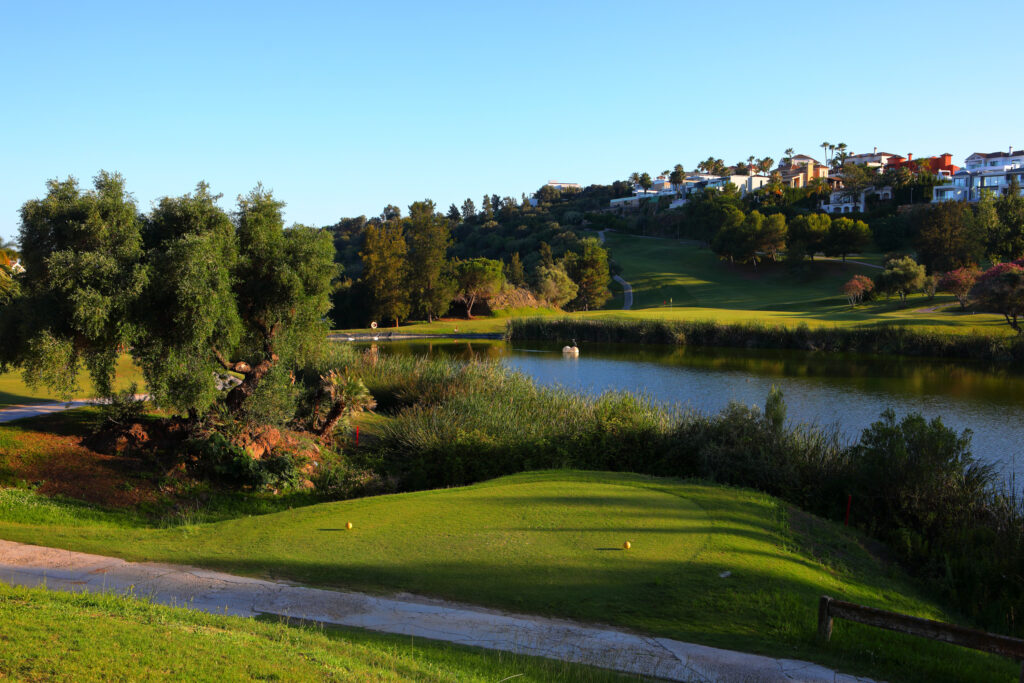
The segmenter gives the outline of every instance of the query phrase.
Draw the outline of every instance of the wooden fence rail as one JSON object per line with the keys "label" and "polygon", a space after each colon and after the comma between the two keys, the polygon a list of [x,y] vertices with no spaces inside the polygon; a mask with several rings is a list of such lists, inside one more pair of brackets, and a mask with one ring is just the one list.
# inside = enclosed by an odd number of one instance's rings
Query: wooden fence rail
{"label": "wooden fence rail", "polygon": [[876,627],[953,644],[1015,659],[1021,662],[1020,682],[1024,683],[1024,640],[897,613],[833,599],[823,595],[819,600],[818,635],[827,642],[831,636],[834,618],[840,618]]}

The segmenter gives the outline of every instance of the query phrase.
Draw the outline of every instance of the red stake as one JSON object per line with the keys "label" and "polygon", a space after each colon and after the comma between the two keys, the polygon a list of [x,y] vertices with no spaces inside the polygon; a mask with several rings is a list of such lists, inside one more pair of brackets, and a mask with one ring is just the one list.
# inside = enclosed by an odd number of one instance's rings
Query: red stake
{"label": "red stake", "polygon": [[844,523],[844,527],[849,525],[850,510],[852,501],[852,494],[848,494],[848,498]]}
{"label": "red stake", "polygon": [[359,426],[356,426],[355,431],[355,445],[357,445],[358,447],[359,439]]}

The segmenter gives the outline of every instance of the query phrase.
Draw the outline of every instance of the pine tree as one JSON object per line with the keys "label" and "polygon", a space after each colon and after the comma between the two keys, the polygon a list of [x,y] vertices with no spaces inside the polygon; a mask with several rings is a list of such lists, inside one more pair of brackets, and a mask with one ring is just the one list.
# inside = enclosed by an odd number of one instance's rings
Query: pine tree
{"label": "pine tree", "polygon": [[370,292],[372,299],[372,314],[376,320],[393,320],[397,328],[400,320],[408,317],[411,307],[409,293],[407,287],[407,247],[401,224],[392,221],[381,225],[369,224],[366,229],[364,245],[360,254],[363,264],[363,272],[362,279]]}
{"label": "pine tree", "polygon": [[409,290],[411,294],[413,310],[426,316],[429,321],[446,312],[454,296],[453,288],[444,277],[447,251],[452,243],[447,219],[435,213],[435,204],[430,200],[413,203],[409,208],[408,229],[407,233],[409,246],[408,261]]}
{"label": "pine tree", "polygon": [[519,252],[515,251],[511,256],[506,268],[506,277],[507,281],[516,286],[521,286],[525,284],[525,274]]}

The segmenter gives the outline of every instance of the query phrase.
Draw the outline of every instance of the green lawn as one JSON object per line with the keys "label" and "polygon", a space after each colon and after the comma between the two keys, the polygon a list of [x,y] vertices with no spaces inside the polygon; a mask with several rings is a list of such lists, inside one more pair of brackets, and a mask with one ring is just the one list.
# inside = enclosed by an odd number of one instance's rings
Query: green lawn
{"label": "green lawn", "polygon": [[[27,386],[18,372],[0,373],[0,407],[15,404],[30,404],[58,400],[62,398],[43,388],[34,390]],[[118,362],[115,388],[119,390],[128,388],[132,382],[136,382],[141,388],[143,383],[141,373],[133,364],[130,357],[122,354]],[[95,393],[86,373],[82,372],[80,376],[81,391],[76,394],[75,398],[94,398]]]}
{"label": "green lawn", "polygon": [[896,680],[1016,680],[1014,663],[839,621],[832,643],[824,647],[814,639],[817,598],[822,594],[941,620],[952,617],[920,594],[900,572],[864,551],[862,538],[830,523],[790,510],[773,498],[750,491],[625,474],[566,472],[520,474],[469,487],[350,500],[213,523],[154,528],[139,519],[43,498],[23,489],[0,489],[0,538],[143,560],[188,563],[237,573],[378,592],[406,591],[501,608],[612,624],[648,633],[729,648],[816,660],[849,671]]}
{"label": "green lawn", "polygon": [[468,681],[491,682],[509,679],[520,681],[610,682],[628,679],[607,671],[553,661],[349,629],[341,630],[286,625],[280,622],[210,615],[111,595],[74,594],[9,587],[0,582],[0,679],[81,681],[142,680],[225,681],[241,680],[378,681]]}

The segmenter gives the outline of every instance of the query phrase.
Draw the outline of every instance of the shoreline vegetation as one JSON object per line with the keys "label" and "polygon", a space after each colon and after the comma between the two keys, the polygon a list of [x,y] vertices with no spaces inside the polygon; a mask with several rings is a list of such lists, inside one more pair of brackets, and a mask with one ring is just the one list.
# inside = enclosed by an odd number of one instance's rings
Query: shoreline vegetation
{"label": "shoreline vegetation", "polygon": [[535,317],[508,320],[506,326],[505,340],[558,341],[575,339],[581,342],[650,344],[776,350],[793,350],[811,352],[874,354],[1006,363],[1018,368],[1024,366],[1024,339],[1017,335],[979,332],[949,333],[918,329],[896,324],[881,324],[870,327],[811,327],[803,323],[794,326],[774,325],[758,321],[729,323],[710,320],[599,320],[565,317],[556,319]]}

